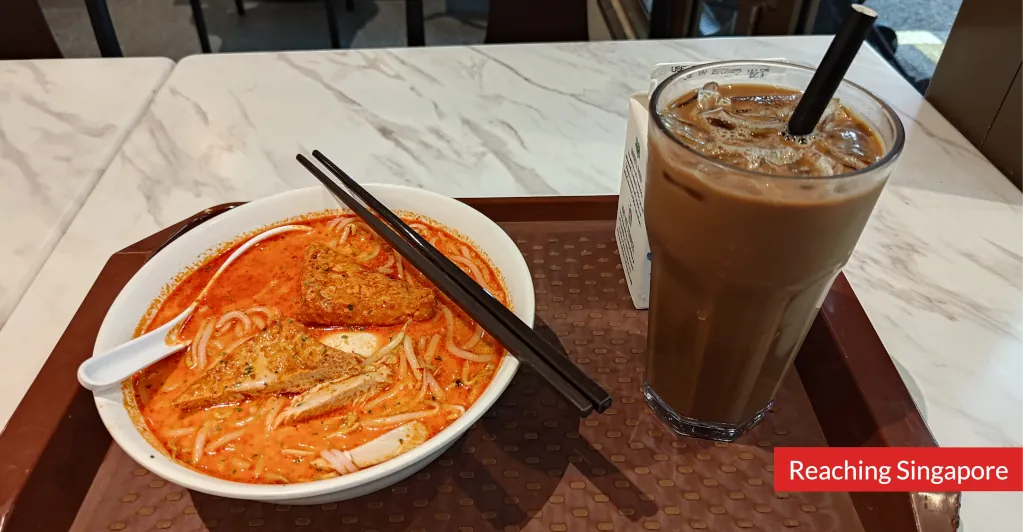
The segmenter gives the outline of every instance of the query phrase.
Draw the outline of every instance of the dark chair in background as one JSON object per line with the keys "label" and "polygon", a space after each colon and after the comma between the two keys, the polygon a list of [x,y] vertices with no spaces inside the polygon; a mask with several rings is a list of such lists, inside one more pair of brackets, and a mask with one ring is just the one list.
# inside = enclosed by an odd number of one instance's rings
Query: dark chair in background
{"label": "dark chair in background", "polygon": [[0,59],[5,60],[62,58],[62,53],[50,30],[41,8],[36,0],[0,0]]}
{"label": "dark chair in background", "polygon": [[589,40],[587,16],[587,0],[491,0],[489,6],[485,44],[499,43],[560,42]]}
{"label": "dark chair in background", "polygon": [[[97,43],[103,57],[122,57],[122,53],[106,0],[85,0],[88,13]],[[406,0],[407,46],[425,46],[425,38],[423,4],[422,0]],[[212,49],[201,0],[189,0],[202,53],[211,53]],[[341,48],[335,0],[324,0],[329,35],[332,48]],[[49,29],[35,0],[0,0],[0,14],[5,14],[6,10],[31,12],[21,4],[34,6],[48,35]],[[244,0],[234,0],[236,11],[240,17],[246,15]],[[9,21],[19,19],[6,15],[0,22],[0,29],[6,28],[5,24]],[[355,9],[354,0],[345,0],[346,11],[351,12]],[[20,24],[12,24],[16,30],[9,30],[4,33],[11,34],[21,31]]]}

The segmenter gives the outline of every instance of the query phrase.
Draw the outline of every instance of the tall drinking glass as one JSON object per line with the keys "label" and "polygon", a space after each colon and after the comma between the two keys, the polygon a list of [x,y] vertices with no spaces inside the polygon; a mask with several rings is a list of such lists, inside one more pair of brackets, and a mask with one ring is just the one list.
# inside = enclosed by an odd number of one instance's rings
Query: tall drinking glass
{"label": "tall drinking glass", "polygon": [[647,363],[644,388],[647,403],[676,433],[731,442],[762,419],[799,349],[829,287],[851,255],[905,141],[901,121],[890,107],[860,86],[844,81],[834,96],[878,137],[879,158],[865,167],[831,176],[784,176],[749,169],[733,160],[709,155],[681,141],[679,127],[667,111],[711,80],[722,86],[761,84],[766,92],[804,91],[815,70],[797,65],[763,61],[730,61],[697,66],[677,73],[660,84],[650,98],[645,219],[652,250],[652,271]]}

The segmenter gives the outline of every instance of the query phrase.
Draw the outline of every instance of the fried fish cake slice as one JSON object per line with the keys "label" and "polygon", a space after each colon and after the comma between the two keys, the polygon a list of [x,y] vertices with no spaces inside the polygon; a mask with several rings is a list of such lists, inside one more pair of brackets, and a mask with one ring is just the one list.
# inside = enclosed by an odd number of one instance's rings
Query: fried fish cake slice
{"label": "fried fish cake slice", "polygon": [[307,248],[301,279],[299,308],[297,318],[306,323],[328,325],[373,326],[389,326],[405,322],[409,319],[420,320],[432,318],[436,312],[435,296],[432,289],[411,285],[401,280],[367,269],[353,261],[351,257],[323,243],[312,243]]}

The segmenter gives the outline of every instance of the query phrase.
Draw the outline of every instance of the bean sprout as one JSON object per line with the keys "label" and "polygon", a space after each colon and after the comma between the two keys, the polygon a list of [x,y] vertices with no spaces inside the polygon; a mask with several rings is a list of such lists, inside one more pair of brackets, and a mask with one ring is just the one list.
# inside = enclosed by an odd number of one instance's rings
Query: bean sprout
{"label": "bean sprout", "polygon": [[419,380],[423,377],[419,374],[420,365],[417,361],[411,338],[408,334],[406,334],[403,343],[403,349],[405,357],[417,380]]}
{"label": "bean sprout", "polygon": [[366,359],[363,363],[363,367],[366,368],[372,365],[385,356],[392,352],[402,341],[405,335],[405,331],[412,320],[408,320],[403,326],[399,333],[394,336],[388,343]]}
{"label": "bean sprout", "polygon": [[447,326],[447,334],[446,347],[450,353],[460,358],[476,362],[488,362],[494,359],[494,354],[485,354],[483,355],[470,352],[459,348],[454,345],[453,341],[454,319],[451,311],[447,307],[442,306]]}
{"label": "bean sprout", "polygon": [[438,406],[430,410],[411,412],[390,416],[379,418],[375,418],[362,421],[363,425],[370,428],[378,428],[408,422],[435,415],[441,410]]}
{"label": "bean sprout", "polygon": [[382,266],[375,270],[379,273],[390,273],[391,268],[395,261],[394,256],[389,256],[387,262]]}
{"label": "bean sprout", "polygon": [[479,325],[477,325],[477,328],[474,334],[468,342],[461,347],[464,349],[470,349],[473,347],[482,339],[484,332],[483,328]]}
{"label": "bean sprout", "polygon": [[206,452],[210,453],[214,452],[225,445],[239,438],[245,434],[245,430],[241,429],[227,434],[209,444],[206,448]]}
{"label": "bean sprout", "polygon": [[207,439],[207,432],[210,422],[206,421],[199,430],[199,432],[196,437],[193,449],[192,460],[192,465],[198,465],[200,459]]}

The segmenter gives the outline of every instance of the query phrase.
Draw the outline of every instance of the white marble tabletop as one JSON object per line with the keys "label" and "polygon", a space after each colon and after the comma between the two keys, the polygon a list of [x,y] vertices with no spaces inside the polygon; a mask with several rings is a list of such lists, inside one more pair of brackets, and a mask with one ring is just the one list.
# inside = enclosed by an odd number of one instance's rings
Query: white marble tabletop
{"label": "white marble tabletop", "polygon": [[164,58],[140,58],[136,59],[105,59],[10,61],[0,62],[0,191],[0,258],[0,328],[2,326],[132,128],[148,107],[150,101],[173,67],[173,62]]}
{"label": "white marble tabletop", "polygon": [[[321,149],[361,180],[412,184],[455,196],[617,194],[628,94],[646,89],[650,67],[657,62],[776,57],[814,65],[829,44],[828,37],[777,37],[676,41],[656,41],[217,55],[187,58],[177,66],[80,211],[0,335],[0,361],[9,369],[0,375],[0,423],[8,418],[111,252],[213,204],[256,198],[316,183],[294,160],[295,153]],[[864,49],[848,75],[886,100],[900,113],[909,134],[905,151],[845,272],[939,443],[948,446],[1020,446],[1022,441],[1022,195],[871,49]],[[1021,495],[967,494],[962,514],[965,531],[1021,530]]]}

